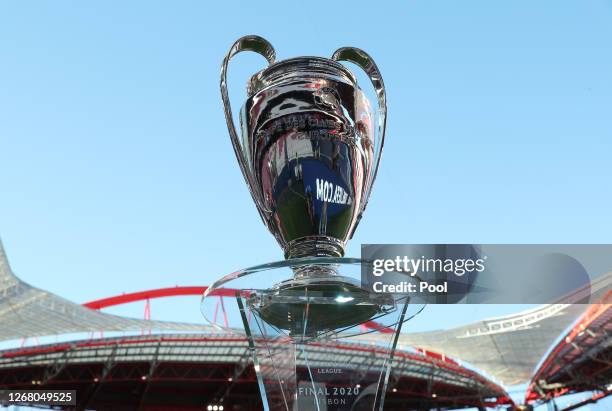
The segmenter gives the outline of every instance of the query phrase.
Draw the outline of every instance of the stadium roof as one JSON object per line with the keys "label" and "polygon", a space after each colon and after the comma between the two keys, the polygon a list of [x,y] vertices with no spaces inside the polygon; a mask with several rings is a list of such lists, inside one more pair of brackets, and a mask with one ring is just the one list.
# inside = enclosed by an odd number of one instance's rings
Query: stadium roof
{"label": "stadium roof", "polygon": [[[528,382],[537,364],[555,340],[585,309],[586,305],[542,305],[535,309],[504,317],[488,319],[467,325],[447,330],[417,333],[407,333],[400,336],[399,345],[420,347],[462,360],[485,372],[507,386]],[[214,332],[212,327],[195,324],[141,320],[106,314],[71,302],[60,297],[22,282],[11,271],[3,249],[0,243],[0,337],[0,341],[51,335],[58,335],[78,332],[155,330],[180,332],[191,331]],[[376,334],[369,334],[366,339],[376,338]]]}
{"label": "stadium roof", "polygon": [[[525,383],[529,381],[537,364],[562,332],[584,311],[586,305],[562,305],[557,304],[542,306],[515,314],[502,317],[488,319],[452,329],[428,332],[401,334],[400,343],[428,349],[449,355],[469,363],[508,386]],[[485,304],[482,309],[486,310]]]}
{"label": "stadium roof", "polygon": [[0,341],[51,335],[57,335],[80,332],[115,331],[137,331],[145,329],[177,331],[204,331],[213,328],[199,324],[191,324],[175,322],[148,321],[106,314],[83,307],[51,293],[32,286],[22,281],[13,274],[8,261],[3,247],[0,240],[0,325]]}
{"label": "stadium roof", "polygon": [[[488,374],[507,386],[528,383],[539,362],[566,329],[572,325],[581,314],[591,306],[587,302],[599,302],[612,287],[612,273],[606,273],[593,279],[585,286],[575,290],[560,300],[562,302],[577,302],[573,304],[548,304],[515,314],[494,318],[490,318],[460,327],[438,331],[402,334],[399,340],[403,343],[436,351],[453,356],[467,362]],[[480,305],[483,310],[487,310],[487,305]]]}

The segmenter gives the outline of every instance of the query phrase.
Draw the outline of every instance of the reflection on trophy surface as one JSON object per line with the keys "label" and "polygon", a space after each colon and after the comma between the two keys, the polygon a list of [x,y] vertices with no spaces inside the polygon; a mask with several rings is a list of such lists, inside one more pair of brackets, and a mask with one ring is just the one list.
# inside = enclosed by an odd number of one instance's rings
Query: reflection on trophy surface
{"label": "reflection on trophy surface", "polygon": [[243,132],[255,179],[261,184],[264,219],[277,238],[288,258],[316,255],[343,256],[344,245],[355,227],[361,208],[362,198],[373,163],[372,138],[372,114],[368,101],[355,85],[353,76],[338,63],[323,66],[321,61],[296,59],[283,62],[253,78],[249,88],[252,93],[242,110]]}
{"label": "reflection on trophy surface", "polygon": [[[223,78],[222,91],[226,109],[226,118],[238,160],[264,222],[283,248],[286,258],[310,256],[343,256],[345,243],[352,235],[364,210],[375,175],[384,138],[384,117],[386,109],[382,80],[374,63],[363,51],[351,48],[337,50],[332,59],[313,57],[299,57],[275,63],[253,76],[248,83],[247,91],[248,97],[241,111],[242,139],[238,136],[234,126]],[[359,87],[353,74],[337,60],[343,59],[362,65],[373,79],[381,106],[381,126],[379,141],[375,141],[375,117],[368,99]],[[230,58],[239,51],[250,50],[263,54],[271,64],[274,60],[274,51],[268,42],[256,36],[250,36],[237,41],[224,62],[223,77]]]}

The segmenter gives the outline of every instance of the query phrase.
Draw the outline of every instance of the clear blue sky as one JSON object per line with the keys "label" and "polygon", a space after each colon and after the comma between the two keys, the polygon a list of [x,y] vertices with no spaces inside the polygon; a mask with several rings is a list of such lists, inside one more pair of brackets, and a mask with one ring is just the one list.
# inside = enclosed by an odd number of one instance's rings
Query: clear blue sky
{"label": "clear blue sky", "polygon": [[[130,291],[174,285],[204,285],[236,269],[282,258],[281,251],[261,223],[238,170],[228,136],[218,90],[220,62],[233,41],[244,34],[262,34],[275,45],[279,58],[301,55],[329,55],[339,46],[354,45],[366,50],[377,60],[388,88],[389,114],[387,142],[379,175],[368,209],[347,254],[358,257],[360,243],[553,243],[608,242],[612,241],[610,152],[612,145],[612,0],[564,1],[530,1],[409,1],[377,7],[374,2],[310,2],[308,7],[287,3],[219,2],[3,2],[0,8],[0,233],[15,271],[28,282],[79,302]],[[515,309],[506,307],[431,307],[414,326],[418,329],[439,328]],[[153,317],[201,321],[197,298],[154,302]],[[235,104],[239,104],[247,76],[263,66],[261,58],[239,57],[230,76]],[[141,316],[143,305],[135,303],[119,312]]]}
{"label": "clear blue sky", "polygon": [[[260,221],[240,175],[227,134],[218,88],[220,63],[229,46],[239,36],[253,33],[265,36],[276,46],[279,58],[301,55],[330,55],[338,46],[355,45],[368,51],[378,62],[388,88],[389,114],[387,142],[379,177],[367,212],[349,248],[349,255],[358,256],[360,243],[569,243],[612,242],[610,151],[612,147],[612,0],[484,1],[460,1],[411,1],[379,6],[374,2],[309,2],[308,7],[290,3],[232,2],[3,2],[0,8],[0,233],[15,271],[26,281],[79,302],[130,291],[174,285],[204,285],[235,269],[282,258],[281,252]],[[439,328],[516,309],[512,307],[428,307],[414,329]],[[157,302],[153,306],[153,317],[201,321],[197,297]],[[261,59],[238,57],[231,76],[234,101],[238,104],[247,76],[261,67]],[[117,311],[142,316],[141,303]]]}

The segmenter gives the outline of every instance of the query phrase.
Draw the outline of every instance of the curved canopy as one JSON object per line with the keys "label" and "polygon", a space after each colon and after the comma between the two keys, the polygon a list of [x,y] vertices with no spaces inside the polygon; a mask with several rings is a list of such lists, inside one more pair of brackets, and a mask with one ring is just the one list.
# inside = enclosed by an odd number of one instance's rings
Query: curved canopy
{"label": "curved canopy", "polygon": [[146,329],[165,331],[199,331],[210,330],[213,328],[204,325],[173,322],[152,321],[136,319],[102,313],[82,306],[46,291],[34,287],[22,281],[13,274],[9,264],[1,242],[0,243],[0,325],[0,341],[5,341],[23,338],[84,332],[111,331],[136,331]]}

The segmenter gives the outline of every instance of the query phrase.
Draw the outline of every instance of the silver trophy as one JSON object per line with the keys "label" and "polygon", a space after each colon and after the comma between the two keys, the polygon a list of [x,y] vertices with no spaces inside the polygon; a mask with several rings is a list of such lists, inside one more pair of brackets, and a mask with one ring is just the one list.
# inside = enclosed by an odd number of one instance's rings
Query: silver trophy
{"label": "silver trophy", "polygon": [[[318,57],[299,57],[275,62],[275,48],[260,36],[245,36],[235,42],[222,63],[221,92],[228,129],[240,168],[263,221],[283,249],[285,260],[235,272],[214,283],[204,296],[203,310],[207,318],[205,303],[217,295],[228,295],[228,290],[235,292],[237,312],[250,345],[265,410],[324,410],[381,409],[390,375],[390,366],[401,325],[405,319],[408,302],[383,294],[373,294],[362,288],[358,279],[363,261],[344,257],[346,243],[353,235],[366,207],[377,172],[384,142],[387,107],[383,80],[373,59],[362,50],[350,47],[337,49],[330,59]],[[268,67],[253,75],[247,83],[247,98],[240,112],[241,134],[234,124],[226,82],[229,61],[242,51],[257,52],[269,62]],[[351,71],[339,61],[347,61],[363,69],[372,82],[378,103],[376,112]],[[354,343],[373,331],[385,337],[375,339],[380,349],[363,360]],[[346,275],[357,267],[357,275]]]}
{"label": "silver trophy", "polygon": [[[341,48],[334,53],[331,59],[316,57],[301,57],[275,62],[275,51],[269,42],[259,36],[246,36],[235,42],[223,62],[221,76],[221,91],[229,132],[240,167],[263,221],[282,247],[286,258],[310,256],[343,256],[346,243],[352,236],[366,207],[377,171],[384,142],[386,111],[386,102],[384,84],[377,66],[368,54],[357,48]],[[254,51],[265,57],[270,66],[252,76],[247,87],[247,98],[240,112],[242,136],[238,135],[233,121],[226,83],[227,68],[232,57],[243,51]],[[379,116],[377,123],[369,100],[359,87],[353,74],[338,61],[349,61],[364,69],[371,80],[377,95]]]}

